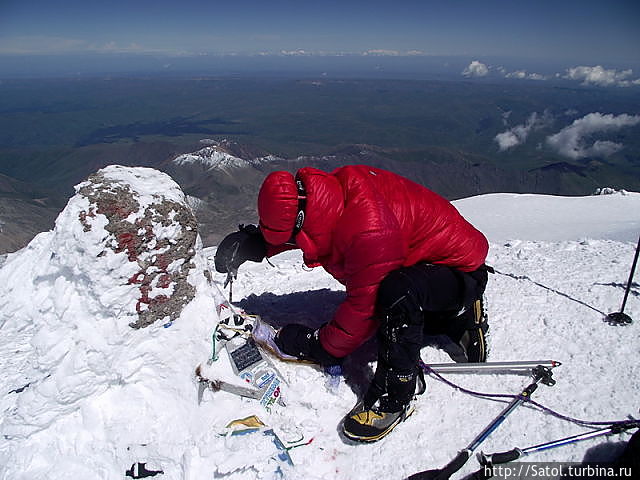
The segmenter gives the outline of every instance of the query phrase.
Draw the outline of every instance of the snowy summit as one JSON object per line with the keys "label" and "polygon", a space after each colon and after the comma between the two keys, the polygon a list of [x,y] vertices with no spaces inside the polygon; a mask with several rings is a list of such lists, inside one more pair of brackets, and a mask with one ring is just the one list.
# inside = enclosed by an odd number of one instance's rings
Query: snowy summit
{"label": "snowy summit", "polygon": [[240,168],[246,166],[247,162],[226,152],[215,146],[207,146],[193,153],[184,154],[177,157],[172,161],[177,165],[200,164],[206,169]]}
{"label": "snowy summit", "polygon": [[227,171],[231,169],[258,165],[263,163],[281,160],[280,158],[273,155],[268,155],[260,157],[245,159],[233,154],[232,151],[238,145],[227,140],[218,141],[205,139],[201,141],[206,147],[191,153],[188,153],[177,156],[172,162],[176,165],[181,166],[198,166],[206,170],[218,170]]}
{"label": "snowy summit", "polygon": [[[337,383],[312,366],[274,361],[285,379],[284,405],[265,411],[258,402],[221,391],[205,391],[199,404],[194,368],[212,357],[212,335],[219,320],[219,305],[225,301],[224,280],[211,266],[215,248],[202,250],[184,194],[168,175],[149,169],[111,166],[79,185],[51,231],[40,234],[25,248],[9,256],[0,270],[0,411],[0,479],[128,478],[147,468],[158,479],[403,479],[418,471],[443,467],[505,407],[505,403],[473,397],[427,376],[427,392],[418,398],[416,412],[381,442],[357,446],[339,437],[337,424],[352,407],[373,372],[376,346],[369,342],[344,362],[344,377]],[[603,321],[605,314],[619,310],[640,228],[640,194],[630,193],[585,197],[497,194],[469,198],[454,203],[465,217],[485,233],[491,243],[488,261],[498,272],[490,277],[486,297],[489,322],[489,362],[554,359],[563,363],[554,370],[555,387],[540,385],[534,400],[559,413],[584,420],[605,422],[639,415],[640,366],[635,359],[640,349],[640,293],[634,281],[625,311],[635,322],[614,328]],[[234,304],[275,326],[296,322],[316,327],[328,320],[344,295],[344,288],[321,269],[304,270],[299,252],[291,251],[272,258],[270,263],[244,264],[233,287]],[[496,452],[543,443],[583,432],[587,429],[534,408],[521,407],[481,445],[484,452]],[[630,435],[624,433],[541,452],[527,462],[605,460],[613,458]],[[474,391],[517,394],[531,380],[524,374],[449,374],[447,379]],[[263,423],[258,434],[232,435],[227,424],[255,414]],[[420,353],[426,364],[451,362],[436,337]],[[209,146],[212,165],[233,161]],[[474,457],[454,478],[461,478],[479,468]],[[275,436],[287,450],[291,463],[284,460]],[[101,198],[119,207],[110,210]]]}

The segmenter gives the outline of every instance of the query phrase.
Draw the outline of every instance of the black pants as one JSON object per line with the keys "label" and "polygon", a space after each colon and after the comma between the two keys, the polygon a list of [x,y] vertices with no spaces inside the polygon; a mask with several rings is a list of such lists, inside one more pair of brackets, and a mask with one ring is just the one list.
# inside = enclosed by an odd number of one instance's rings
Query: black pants
{"label": "black pants", "polygon": [[409,267],[404,267],[390,273],[382,282],[379,289],[376,307],[376,314],[380,321],[378,333],[379,352],[376,373],[368,394],[369,401],[385,393],[397,397],[400,403],[405,402],[407,395],[413,395],[414,378],[417,371],[417,365],[424,335],[447,334],[456,342],[467,328],[471,327],[461,312],[465,309],[470,310],[472,303],[484,293],[487,281],[487,268],[483,267],[473,272],[463,272],[446,266],[422,263]]}

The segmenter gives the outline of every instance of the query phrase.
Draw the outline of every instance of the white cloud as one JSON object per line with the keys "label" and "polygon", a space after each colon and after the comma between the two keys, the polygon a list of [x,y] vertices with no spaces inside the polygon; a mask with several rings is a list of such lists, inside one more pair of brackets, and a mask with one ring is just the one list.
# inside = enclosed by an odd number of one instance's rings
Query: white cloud
{"label": "white cloud", "polygon": [[382,49],[370,49],[363,53],[363,55],[368,56],[400,56],[401,54],[400,52],[396,50]]}
{"label": "white cloud", "polygon": [[537,80],[547,80],[547,77],[541,74],[535,73],[529,73],[525,70],[516,70],[516,71],[508,73],[505,71],[502,72],[506,78],[518,79]]}
{"label": "white cloud", "polygon": [[623,145],[619,143],[608,141],[603,141],[599,140],[594,142],[593,146],[588,149],[590,155],[595,156],[603,157],[607,157],[615,153],[623,148]]}
{"label": "white cloud", "polygon": [[[153,50],[144,47],[139,44],[135,43],[131,43],[127,45],[120,45],[113,41],[111,41],[101,45],[89,45],[87,50],[98,53],[150,53],[154,52]],[[156,52],[160,52],[156,49],[155,52]]]}
{"label": "white cloud", "polygon": [[298,49],[296,50],[282,50],[281,49],[280,54],[286,56],[307,56],[312,54],[302,49]]}
{"label": "white cloud", "polygon": [[523,79],[527,77],[526,71],[522,70],[517,71],[512,72],[505,74],[506,79],[507,78],[512,78]]}
{"label": "white cloud", "polygon": [[21,36],[0,38],[0,54],[50,54],[64,52],[74,52],[86,50],[89,44],[86,41],[72,38],[38,35],[33,35],[29,36]]}
{"label": "white cloud", "polygon": [[489,68],[485,64],[478,61],[474,60],[463,70],[462,75],[469,77],[482,77],[486,76],[489,72]]}
{"label": "white cloud", "polygon": [[131,43],[124,45],[111,41],[101,44],[91,43],[83,39],[33,35],[35,36],[0,37],[0,54],[11,55],[49,55],[82,53],[97,54],[112,54],[116,53],[135,54],[160,54],[176,56],[188,55],[188,52],[176,49],[149,48],[136,43]]}
{"label": "white cloud", "polygon": [[541,81],[543,80],[547,80],[548,77],[544,75],[536,73],[530,73],[527,77],[528,79],[533,80],[537,80]]}
{"label": "white cloud", "polygon": [[543,128],[551,122],[551,117],[547,111],[542,115],[539,116],[537,112],[532,113],[525,123],[514,127],[497,135],[494,139],[498,144],[501,151],[503,151],[515,147],[524,143],[531,132]]}
{"label": "white cloud", "polygon": [[627,79],[634,73],[631,69],[620,71],[613,69],[606,69],[599,65],[595,66],[579,66],[567,69],[567,73],[563,78],[581,81],[583,85],[610,86],[627,86],[640,84],[640,79],[632,80]]}
{"label": "white cloud", "polygon": [[44,55],[71,54],[83,53],[94,54],[112,54],[116,53],[133,54],[159,54],[177,56],[189,55],[187,51],[171,48],[152,48],[135,43],[121,44],[111,41],[101,44],[91,43],[83,39],[38,35],[31,36],[0,37],[0,54],[11,55]]}
{"label": "white cloud", "polygon": [[598,133],[614,131],[626,127],[634,126],[640,123],[640,116],[624,114],[619,115],[607,114],[596,112],[587,115],[577,120],[557,133],[547,138],[547,144],[560,154],[572,159],[577,159],[592,156],[607,157],[623,148],[622,144],[609,141],[598,140],[589,145],[585,137]]}

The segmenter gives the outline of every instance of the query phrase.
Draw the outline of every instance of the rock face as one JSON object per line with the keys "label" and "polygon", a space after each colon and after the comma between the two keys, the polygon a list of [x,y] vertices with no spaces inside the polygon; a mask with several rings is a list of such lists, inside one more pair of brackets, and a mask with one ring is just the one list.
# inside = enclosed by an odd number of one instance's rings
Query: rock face
{"label": "rock face", "polygon": [[[197,236],[197,222],[185,199],[177,199],[165,192],[149,192],[139,186],[154,177],[167,176],[150,169],[110,166],[92,175],[76,191],[89,202],[89,207],[78,212],[78,220],[82,225],[83,231],[88,232],[95,228],[102,228],[109,234],[104,237],[104,249],[97,256],[105,256],[108,249],[116,254],[124,253],[128,261],[135,265],[134,273],[127,280],[128,284],[137,286],[140,293],[134,307],[139,319],[129,324],[134,328],[145,327],[159,320],[170,322],[179,316],[184,306],[193,299],[196,290],[187,280],[189,272],[194,266],[191,261],[194,255]],[[96,225],[94,220],[100,215],[106,217],[106,224]],[[127,177],[131,177],[132,182],[127,182]]]}

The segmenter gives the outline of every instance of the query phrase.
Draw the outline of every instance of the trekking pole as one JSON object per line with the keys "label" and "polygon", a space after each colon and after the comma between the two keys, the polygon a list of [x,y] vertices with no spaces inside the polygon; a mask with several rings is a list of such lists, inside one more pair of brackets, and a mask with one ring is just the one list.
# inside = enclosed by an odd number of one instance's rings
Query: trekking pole
{"label": "trekking pole", "polygon": [[516,396],[502,412],[465,448],[459,452],[457,456],[441,469],[437,469],[429,470],[417,473],[409,477],[408,480],[448,480],[452,475],[463,467],[476,449],[495,431],[516,408],[528,400],[528,399],[535,391],[540,383],[550,386],[555,385],[555,380],[553,380],[551,370],[542,366],[537,366],[532,370],[533,381],[520,394]]}
{"label": "trekking pole", "polygon": [[611,325],[617,325],[632,324],[632,318],[628,315],[624,313],[626,303],[630,290],[638,259],[640,251],[640,235],[636,249],[628,281],[626,287],[625,293],[620,311],[608,314],[605,318],[605,321]]}
{"label": "trekking pole", "polygon": [[421,363],[420,366],[427,371],[432,371],[439,374],[458,373],[485,373],[508,372],[520,372],[525,371],[529,372],[537,366],[542,366],[551,369],[562,365],[561,362],[553,360],[542,360],[540,361],[517,361],[495,362],[473,363],[455,363],[427,364]]}
{"label": "trekking pole", "polygon": [[586,433],[564,438],[522,449],[518,448],[503,452],[488,454],[481,452],[478,456],[481,465],[487,466],[507,463],[518,459],[529,454],[554,448],[605,435],[618,434],[630,429],[636,428],[640,428],[640,421],[631,421],[624,423],[611,425],[607,427],[591,431]]}

